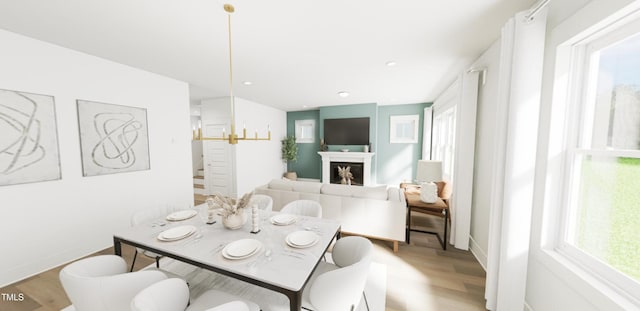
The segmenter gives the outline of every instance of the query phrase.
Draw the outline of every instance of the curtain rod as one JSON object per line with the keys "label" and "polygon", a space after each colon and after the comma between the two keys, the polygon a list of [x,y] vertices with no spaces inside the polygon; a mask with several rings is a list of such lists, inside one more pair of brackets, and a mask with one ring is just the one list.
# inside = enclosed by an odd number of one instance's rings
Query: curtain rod
{"label": "curtain rod", "polygon": [[485,67],[478,68],[472,67],[465,72],[468,74],[472,73],[479,72],[482,84],[483,85],[487,84],[486,83],[486,80],[487,68]]}
{"label": "curtain rod", "polygon": [[529,13],[525,16],[525,20],[528,21],[532,21],[539,12],[541,10],[551,1],[549,0],[543,0],[539,1],[530,8]]}

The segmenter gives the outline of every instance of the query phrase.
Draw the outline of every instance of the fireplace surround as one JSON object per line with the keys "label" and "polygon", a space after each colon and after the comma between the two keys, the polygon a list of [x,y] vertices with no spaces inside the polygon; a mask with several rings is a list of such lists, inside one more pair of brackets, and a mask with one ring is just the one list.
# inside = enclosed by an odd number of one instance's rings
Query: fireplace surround
{"label": "fireplace surround", "polygon": [[[362,164],[362,181],[358,183],[360,185],[369,186],[373,184],[371,178],[372,158],[375,153],[355,152],[336,152],[331,151],[327,152],[317,152],[322,158],[322,183],[328,184],[329,183],[335,183],[332,179],[332,171],[331,164],[332,162],[339,163],[348,163],[353,166],[351,167],[352,173],[354,173],[354,166],[358,164]],[[336,183],[340,183],[339,177]],[[335,168],[336,172],[335,173],[337,176],[337,168]]]}

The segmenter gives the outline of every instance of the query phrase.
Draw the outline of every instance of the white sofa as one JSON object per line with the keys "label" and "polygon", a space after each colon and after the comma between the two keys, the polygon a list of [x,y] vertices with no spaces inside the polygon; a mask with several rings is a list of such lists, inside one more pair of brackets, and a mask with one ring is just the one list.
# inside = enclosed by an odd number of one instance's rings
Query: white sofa
{"label": "white sofa", "polygon": [[406,219],[406,203],[403,192],[398,188],[386,186],[368,187],[301,181],[295,181],[280,179],[275,179],[267,184],[256,188],[254,193],[268,195],[273,198],[273,210],[278,211],[289,202],[302,199],[319,201],[323,209],[322,213],[323,218],[334,219],[341,222],[341,228],[343,233],[366,236],[371,238],[392,241],[394,250],[397,251],[399,241],[405,241]]}

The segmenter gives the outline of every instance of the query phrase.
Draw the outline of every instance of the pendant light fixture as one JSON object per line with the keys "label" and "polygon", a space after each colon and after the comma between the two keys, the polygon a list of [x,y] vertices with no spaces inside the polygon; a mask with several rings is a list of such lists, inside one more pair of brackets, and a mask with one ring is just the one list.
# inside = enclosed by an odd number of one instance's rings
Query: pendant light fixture
{"label": "pendant light fixture", "polygon": [[267,140],[271,140],[271,135],[270,126],[267,127],[267,138],[262,138],[258,137],[258,133],[256,130],[254,137],[247,137],[246,132],[246,126],[243,126],[242,137],[239,137],[236,132],[235,119],[235,98],[233,92],[233,74],[231,28],[231,14],[234,13],[235,9],[232,4],[224,4],[224,9],[227,13],[228,19],[228,40],[229,62],[229,79],[230,83],[229,90],[231,118],[230,125],[230,132],[227,136],[225,129],[220,137],[203,137],[201,124],[199,124],[197,131],[193,129],[193,140],[219,140],[228,141],[229,144],[236,144],[242,140],[250,141]]}

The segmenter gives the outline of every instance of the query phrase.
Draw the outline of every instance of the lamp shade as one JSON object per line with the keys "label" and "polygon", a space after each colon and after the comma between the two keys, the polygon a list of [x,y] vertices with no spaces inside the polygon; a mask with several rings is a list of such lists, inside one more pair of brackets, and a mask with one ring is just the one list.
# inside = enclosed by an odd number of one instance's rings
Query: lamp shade
{"label": "lamp shade", "polygon": [[419,160],[417,164],[416,179],[419,182],[434,182],[443,180],[442,173],[442,161],[423,160]]}

